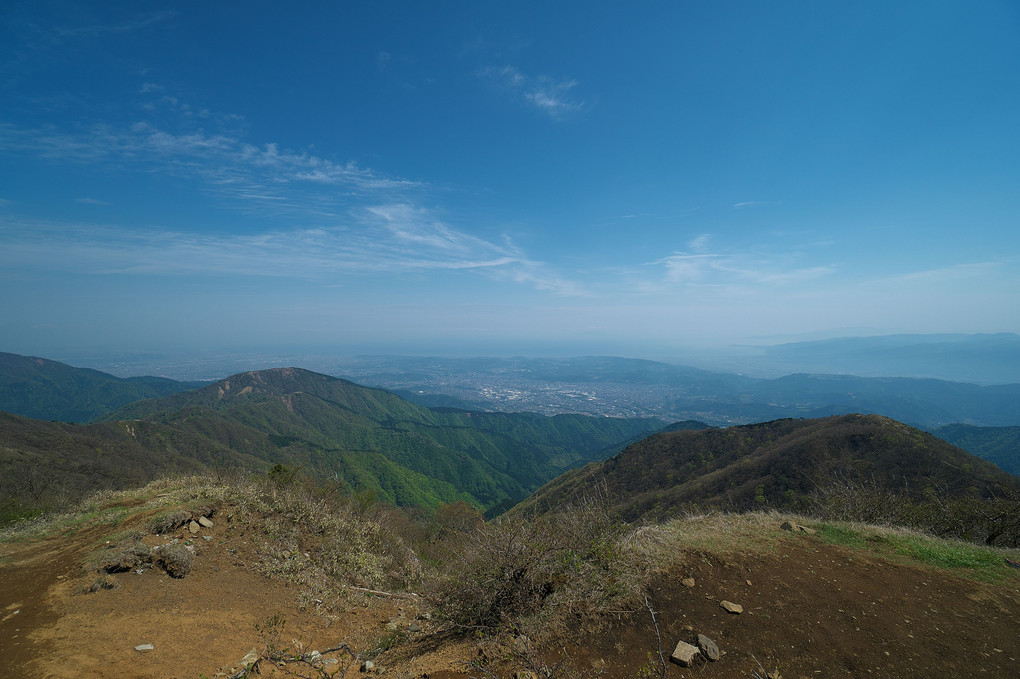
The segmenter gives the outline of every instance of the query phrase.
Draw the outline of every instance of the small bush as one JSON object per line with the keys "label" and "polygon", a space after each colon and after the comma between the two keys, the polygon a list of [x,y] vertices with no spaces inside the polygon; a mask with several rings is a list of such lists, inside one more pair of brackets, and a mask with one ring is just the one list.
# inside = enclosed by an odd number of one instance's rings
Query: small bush
{"label": "small bush", "polygon": [[179,578],[183,578],[190,572],[194,558],[194,554],[184,545],[177,543],[171,543],[160,548],[159,553],[159,562],[171,577]]}
{"label": "small bush", "polygon": [[150,560],[150,549],[145,543],[138,541],[127,541],[112,549],[106,550],[100,554],[97,569],[109,573],[129,571]]}
{"label": "small bush", "polygon": [[121,587],[120,581],[108,574],[103,574],[98,577],[87,587],[83,587],[79,592],[83,594],[95,593],[102,590],[113,590]]}
{"label": "small bush", "polygon": [[159,515],[150,520],[147,525],[148,530],[154,534],[164,534],[169,533],[186,524],[191,520],[191,512],[180,510]]}
{"label": "small bush", "polygon": [[635,568],[621,524],[611,518],[605,498],[597,497],[567,508],[552,517],[504,517],[479,527],[467,542],[438,591],[437,604],[440,611],[456,625],[469,629],[502,630],[520,628],[527,619],[538,614],[549,616],[585,615],[604,611],[636,595],[641,586],[640,568]]}

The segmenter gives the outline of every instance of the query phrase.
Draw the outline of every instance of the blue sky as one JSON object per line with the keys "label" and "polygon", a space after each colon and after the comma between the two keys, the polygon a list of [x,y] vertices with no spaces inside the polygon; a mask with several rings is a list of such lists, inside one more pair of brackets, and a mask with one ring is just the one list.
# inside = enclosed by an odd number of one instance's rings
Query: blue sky
{"label": "blue sky", "polygon": [[859,334],[1020,331],[1020,6],[1013,2],[486,2],[400,3],[10,2],[0,9],[0,350],[51,356],[84,351],[183,351],[306,346],[348,352],[673,355],[682,347]]}

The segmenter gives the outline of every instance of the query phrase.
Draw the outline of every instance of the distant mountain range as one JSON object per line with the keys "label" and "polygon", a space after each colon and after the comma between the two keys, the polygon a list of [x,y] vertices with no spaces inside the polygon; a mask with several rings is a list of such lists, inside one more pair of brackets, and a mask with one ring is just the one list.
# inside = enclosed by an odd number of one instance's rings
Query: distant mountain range
{"label": "distant mountain range", "polygon": [[747,347],[740,356],[747,368],[779,375],[795,372],[834,373],[876,377],[889,376],[932,378],[981,384],[1008,384],[1020,382],[1020,335],[1010,333],[970,334],[893,335],[869,337],[852,337],[792,343],[763,347]]}
{"label": "distant mountain range", "polygon": [[145,398],[154,398],[196,388],[205,384],[196,382],[182,382],[160,377],[142,377],[120,378],[95,370],[74,367],[48,359],[0,352],[0,410],[32,418],[73,422],[88,422],[126,404]]}
{"label": "distant mountain range", "polygon": [[195,390],[136,402],[104,416],[101,422],[78,426],[5,415],[0,420],[0,475],[10,491],[59,479],[74,488],[123,486],[167,472],[239,467],[267,470],[277,462],[322,478],[337,479],[350,488],[372,490],[381,498],[402,505],[432,505],[461,499],[488,511],[510,506],[564,470],[611,454],[632,439],[660,428],[664,423],[653,419],[596,418],[579,415],[547,416],[426,409],[390,393],[304,370],[289,368],[242,373]]}
{"label": "distant mountain range", "polygon": [[888,418],[872,415],[847,415],[817,419],[789,419],[718,429],[658,433],[637,442],[611,458],[567,472],[539,490],[514,511],[545,511],[582,498],[601,485],[608,493],[614,509],[628,520],[665,518],[686,511],[702,511],[712,508],[739,511],[768,506],[794,509],[815,490],[837,482],[860,482],[918,496],[932,492],[950,497],[985,496],[997,488],[1020,489],[1020,481],[991,464],[926,433]]}
{"label": "distant mountain range", "polygon": [[813,374],[793,374],[771,380],[709,371],[646,360],[609,357],[585,357],[558,359],[514,358],[455,359],[381,356],[349,361],[341,368],[350,379],[401,393],[410,399],[423,404],[453,403],[472,408],[498,410],[527,410],[544,413],[573,412],[602,415],[652,416],[667,420],[697,419],[718,426],[793,417],[817,417],[853,413],[878,413],[928,430],[955,422],[981,426],[1020,426],[1020,384],[983,386],[935,379]]}

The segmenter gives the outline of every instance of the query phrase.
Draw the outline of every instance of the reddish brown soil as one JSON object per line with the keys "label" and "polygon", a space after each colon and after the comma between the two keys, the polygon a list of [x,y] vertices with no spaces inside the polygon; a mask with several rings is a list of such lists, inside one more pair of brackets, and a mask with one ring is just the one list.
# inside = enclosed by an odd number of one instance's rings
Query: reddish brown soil
{"label": "reddish brown soil", "polygon": [[[660,576],[649,589],[650,602],[657,615],[666,658],[679,638],[694,643],[698,632],[713,638],[724,653],[721,660],[687,669],[668,664],[666,677],[747,677],[778,669],[784,679],[803,677],[1019,676],[1020,571],[1007,584],[983,585],[946,572],[888,563],[805,536],[779,537],[775,553],[724,557],[690,552],[677,572]],[[96,576],[82,572],[81,563],[101,542],[106,532],[94,528],[71,537],[0,546],[0,677],[212,677],[235,666],[252,647],[262,650],[266,640],[254,628],[278,612],[287,619],[279,639],[285,646],[324,649],[344,641],[356,649],[368,648],[386,634],[385,623],[395,619],[406,625],[419,611],[411,601],[378,597],[363,600],[334,618],[297,610],[299,589],[259,575],[246,568],[248,544],[218,524],[205,533],[214,539],[196,541],[201,550],[188,577],[177,581],[154,569],[117,575],[121,588],[89,594],[75,594]],[[647,609],[642,605],[610,616],[602,627],[589,626],[562,634],[547,656],[550,661],[566,652],[578,673],[601,667],[607,677],[659,676],[656,635]],[[478,657],[479,643],[439,634],[438,625],[419,621],[423,630],[375,661],[392,676],[462,677],[463,661]],[[742,615],[729,614],[718,605],[724,599],[743,605]],[[264,662],[262,676],[284,675]],[[155,650],[139,654],[135,645],[153,643]],[[312,677],[310,670],[294,664],[287,669]],[[694,576],[694,588],[682,587],[680,579]],[[651,675],[638,674],[652,661]],[[150,545],[166,539],[148,536]]]}
{"label": "reddish brown soil", "polygon": [[[666,660],[679,639],[696,645],[699,632],[713,639],[724,654],[717,663],[704,662],[689,670],[670,665],[666,676],[745,678],[779,670],[782,678],[847,676],[902,677],[959,676],[1020,677],[1020,641],[1017,624],[1020,613],[1020,576],[1009,585],[984,585],[939,571],[880,561],[806,536],[781,540],[776,554],[721,558],[706,554],[690,554],[680,571],[658,579],[650,589],[650,604],[657,614]],[[648,664],[651,651],[657,677],[656,632],[644,607],[631,614],[621,614],[608,629],[594,634],[587,647],[569,646],[578,667],[606,665],[609,677],[633,677],[635,669]],[[742,605],[742,614],[729,614],[719,605],[723,599]],[[690,576],[696,580],[693,589],[682,586],[679,579]]]}

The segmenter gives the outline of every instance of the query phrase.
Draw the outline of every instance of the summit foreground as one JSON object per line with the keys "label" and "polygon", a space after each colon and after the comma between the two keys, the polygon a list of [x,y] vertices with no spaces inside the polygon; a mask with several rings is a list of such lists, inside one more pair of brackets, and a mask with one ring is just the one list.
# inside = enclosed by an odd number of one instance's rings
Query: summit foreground
{"label": "summit foreground", "polygon": [[[821,522],[775,513],[701,516],[639,527],[600,528],[597,506],[576,506],[560,520],[537,526],[546,536],[535,549],[492,538],[539,535],[534,524],[508,518],[499,529],[466,513],[448,510],[423,528],[410,525],[391,509],[352,500],[331,504],[312,489],[264,481],[187,478],[94,497],[77,512],[7,534],[0,548],[0,675],[23,677],[94,677],[359,676],[361,668],[395,677],[515,676],[530,670],[541,676],[673,677],[828,676],[1013,676],[1020,653],[1014,615],[1020,608],[1020,571],[1006,564],[1018,554],[869,526]],[[101,573],[96,566],[114,562],[130,544],[136,553],[176,543],[195,555],[185,578],[171,577],[155,556],[115,573]],[[713,639],[722,653],[719,661],[697,660],[691,669],[664,662],[680,640],[696,645],[699,634]],[[470,629],[464,616],[481,612],[491,616],[489,625]],[[534,600],[521,587],[552,573]],[[577,530],[600,546],[586,552]],[[470,567],[479,554],[488,555],[486,569]],[[727,613],[721,602],[738,603],[742,613]]]}

